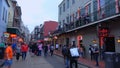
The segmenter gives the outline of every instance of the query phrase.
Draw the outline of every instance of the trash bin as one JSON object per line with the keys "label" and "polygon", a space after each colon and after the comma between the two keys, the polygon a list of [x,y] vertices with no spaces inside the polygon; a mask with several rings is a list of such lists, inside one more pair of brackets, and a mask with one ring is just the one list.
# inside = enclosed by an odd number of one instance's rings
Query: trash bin
{"label": "trash bin", "polygon": [[105,52],[105,68],[115,68],[115,52]]}

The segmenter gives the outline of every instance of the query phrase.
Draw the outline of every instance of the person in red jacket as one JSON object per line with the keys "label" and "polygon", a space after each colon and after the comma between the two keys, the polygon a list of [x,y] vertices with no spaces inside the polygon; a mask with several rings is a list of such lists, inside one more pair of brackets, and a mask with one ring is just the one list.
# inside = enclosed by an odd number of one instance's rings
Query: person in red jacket
{"label": "person in red jacket", "polygon": [[28,49],[28,45],[24,43],[22,43],[21,49],[22,55],[22,59],[25,60],[26,58],[27,53]]}

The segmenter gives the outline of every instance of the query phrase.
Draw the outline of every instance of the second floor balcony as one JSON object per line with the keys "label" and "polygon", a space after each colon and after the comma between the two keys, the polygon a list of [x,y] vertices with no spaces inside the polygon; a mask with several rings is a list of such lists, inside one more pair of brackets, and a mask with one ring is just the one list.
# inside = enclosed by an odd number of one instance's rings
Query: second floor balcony
{"label": "second floor balcony", "polygon": [[115,2],[111,2],[111,3],[106,4],[98,10],[97,10],[92,13],[84,15],[81,15],[76,21],[72,22],[71,22],[68,24],[64,24],[64,27],[61,29],[65,29],[63,30],[67,32],[82,28],[83,27],[84,27],[98,23],[102,21],[103,21],[115,18],[120,16],[120,4]]}

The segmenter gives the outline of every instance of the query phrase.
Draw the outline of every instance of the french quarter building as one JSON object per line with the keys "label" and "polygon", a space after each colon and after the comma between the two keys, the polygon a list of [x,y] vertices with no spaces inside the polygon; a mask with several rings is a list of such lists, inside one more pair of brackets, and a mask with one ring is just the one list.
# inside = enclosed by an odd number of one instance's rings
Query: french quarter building
{"label": "french quarter building", "polygon": [[59,5],[58,7],[59,9],[58,19],[60,27],[61,28],[58,28],[63,30],[57,35],[58,39],[58,41],[61,45],[62,42],[63,46],[65,44],[71,44],[75,43],[77,47],[78,46],[83,45],[85,49],[85,57],[89,58],[88,49],[89,51],[89,45],[92,45],[96,43],[99,47],[100,53],[101,55],[102,51],[108,52],[106,51],[113,52],[120,52],[120,26],[120,0],[63,0]]}
{"label": "french quarter building", "polygon": [[0,42],[4,42],[4,32],[6,32],[6,30],[8,22],[8,13],[10,5],[9,6],[8,0],[0,0]]}

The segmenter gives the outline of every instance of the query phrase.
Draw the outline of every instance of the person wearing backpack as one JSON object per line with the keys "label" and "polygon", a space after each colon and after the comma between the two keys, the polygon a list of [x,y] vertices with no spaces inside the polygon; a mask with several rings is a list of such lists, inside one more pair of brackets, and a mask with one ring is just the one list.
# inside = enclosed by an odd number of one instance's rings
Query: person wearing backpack
{"label": "person wearing backpack", "polygon": [[[78,61],[77,61],[79,57],[79,53],[78,49],[74,43],[70,48],[69,50],[70,54],[70,68],[73,68],[73,64],[75,64],[75,68],[78,68]],[[73,54],[75,53],[71,51],[73,50],[71,49],[75,49],[73,51],[76,51],[77,52],[77,56],[76,54]]]}
{"label": "person wearing backpack", "polygon": [[64,60],[64,64],[65,62],[65,58],[66,50],[66,46],[65,44],[62,48],[62,53]]}
{"label": "person wearing backpack", "polygon": [[52,57],[54,49],[54,44],[51,44],[50,47],[50,53]]}

